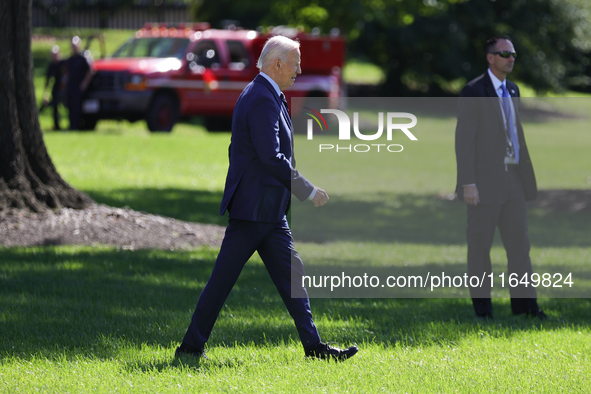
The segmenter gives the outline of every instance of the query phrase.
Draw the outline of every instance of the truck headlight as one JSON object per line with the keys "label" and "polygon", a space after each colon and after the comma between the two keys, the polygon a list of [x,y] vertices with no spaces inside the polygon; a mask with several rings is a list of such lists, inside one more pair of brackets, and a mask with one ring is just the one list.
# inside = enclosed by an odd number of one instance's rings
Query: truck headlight
{"label": "truck headlight", "polygon": [[125,85],[125,90],[130,90],[134,91],[145,90],[146,88],[146,80],[144,76],[142,75],[136,74],[132,74],[128,77],[128,81]]}

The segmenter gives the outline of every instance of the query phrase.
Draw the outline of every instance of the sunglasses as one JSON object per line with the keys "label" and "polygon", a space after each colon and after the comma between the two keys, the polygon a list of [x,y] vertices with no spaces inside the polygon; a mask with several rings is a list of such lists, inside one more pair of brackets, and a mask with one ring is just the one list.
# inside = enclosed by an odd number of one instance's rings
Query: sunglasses
{"label": "sunglasses", "polygon": [[497,55],[498,55],[503,58],[508,58],[511,56],[513,56],[514,60],[515,58],[516,60],[517,54],[516,52],[506,51],[500,51],[498,52],[493,52],[490,54]]}

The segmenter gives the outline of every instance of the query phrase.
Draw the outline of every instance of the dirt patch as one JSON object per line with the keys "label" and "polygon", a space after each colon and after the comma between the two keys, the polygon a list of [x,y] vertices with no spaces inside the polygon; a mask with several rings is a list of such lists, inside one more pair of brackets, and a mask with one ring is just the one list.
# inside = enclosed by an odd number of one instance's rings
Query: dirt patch
{"label": "dirt patch", "polygon": [[[128,249],[188,249],[204,245],[219,247],[225,231],[223,226],[186,222],[166,217],[139,212],[126,208],[115,208],[102,205],[96,205],[85,210],[63,209],[56,212],[37,214],[16,210],[0,212],[0,245],[9,247],[17,246],[64,245],[116,245]],[[529,207],[542,209],[552,212],[591,212],[591,190],[540,190],[537,199],[529,203]],[[453,195],[439,195],[440,199],[457,202]]]}
{"label": "dirt patch", "polygon": [[0,213],[0,245],[5,246],[73,245],[117,245],[130,250],[151,248],[164,249],[187,249],[205,245],[217,247],[221,244],[225,228],[221,226],[185,222],[161,216],[139,212],[126,208],[115,208],[103,205],[96,205],[84,210],[62,209],[58,211],[38,214],[15,210]]}

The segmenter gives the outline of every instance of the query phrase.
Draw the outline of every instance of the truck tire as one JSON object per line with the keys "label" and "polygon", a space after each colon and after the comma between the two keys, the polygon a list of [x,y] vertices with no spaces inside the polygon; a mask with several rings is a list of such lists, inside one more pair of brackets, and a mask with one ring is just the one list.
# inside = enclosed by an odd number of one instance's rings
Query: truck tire
{"label": "truck tire", "polygon": [[178,119],[179,113],[179,107],[176,100],[170,94],[158,94],[153,100],[149,108],[146,116],[146,120],[148,128],[151,132],[171,132]]}
{"label": "truck tire", "polygon": [[79,126],[79,130],[82,131],[94,131],[97,123],[99,119],[93,116],[84,116],[80,118]]}

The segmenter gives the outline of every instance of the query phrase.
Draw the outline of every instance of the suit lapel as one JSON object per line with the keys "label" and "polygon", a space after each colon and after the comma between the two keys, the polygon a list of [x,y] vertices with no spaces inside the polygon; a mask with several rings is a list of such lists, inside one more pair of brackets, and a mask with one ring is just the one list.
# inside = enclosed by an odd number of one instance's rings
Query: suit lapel
{"label": "suit lapel", "polygon": [[295,168],[294,145],[294,133],[292,125],[287,106],[283,102],[280,97],[280,104],[281,112],[284,118],[284,122],[286,123],[288,130],[287,134],[289,139],[289,144],[291,151],[290,153],[292,164]]}
{"label": "suit lapel", "polygon": [[259,74],[255,79],[255,82],[261,83],[267,87],[275,99],[279,106],[282,120],[287,125],[286,130],[280,125],[280,131],[286,131],[280,134],[284,134],[288,139],[288,145],[292,151],[288,154],[293,161],[293,147],[294,149],[293,140],[293,129],[287,108],[284,109],[283,103],[281,99],[274,88],[267,79]]}

